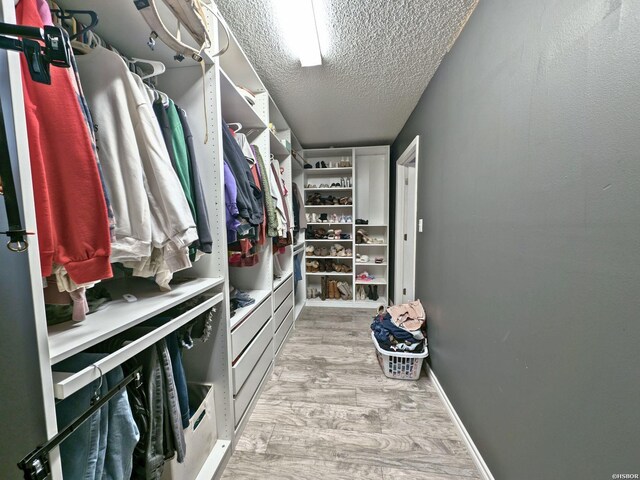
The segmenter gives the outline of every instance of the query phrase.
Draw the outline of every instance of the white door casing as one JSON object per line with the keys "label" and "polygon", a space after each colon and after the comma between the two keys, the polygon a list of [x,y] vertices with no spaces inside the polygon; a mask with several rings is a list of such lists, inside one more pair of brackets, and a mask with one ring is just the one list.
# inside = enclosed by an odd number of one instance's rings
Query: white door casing
{"label": "white door casing", "polygon": [[417,211],[418,192],[417,187],[419,148],[419,136],[416,136],[397,161],[396,172],[396,222],[395,245],[395,265],[394,269],[395,275],[394,300],[396,304],[404,303],[415,299],[415,273],[416,251]]}

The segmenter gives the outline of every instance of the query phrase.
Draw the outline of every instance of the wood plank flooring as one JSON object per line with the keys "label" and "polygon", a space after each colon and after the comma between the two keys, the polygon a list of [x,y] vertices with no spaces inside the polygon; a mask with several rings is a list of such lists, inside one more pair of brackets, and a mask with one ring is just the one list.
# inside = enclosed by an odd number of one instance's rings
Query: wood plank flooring
{"label": "wood plank flooring", "polygon": [[223,476],[223,480],[404,480],[430,480],[479,479],[479,474],[463,442],[429,379],[424,377],[415,382],[388,379],[383,374],[377,362],[369,328],[373,311],[316,308],[304,309],[249,420]]}

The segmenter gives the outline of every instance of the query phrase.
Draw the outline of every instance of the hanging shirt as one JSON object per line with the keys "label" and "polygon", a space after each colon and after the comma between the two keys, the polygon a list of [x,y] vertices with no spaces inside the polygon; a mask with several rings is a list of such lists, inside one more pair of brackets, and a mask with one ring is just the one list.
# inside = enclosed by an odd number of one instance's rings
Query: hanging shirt
{"label": "hanging shirt", "polygon": [[[67,69],[51,67],[51,85],[36,83],[30,77],[26,58],[21,55],[25,108],[37,224],[37,231],[42,273],[44,277],[51,275],[54,262],[65,267],[71,279],[78,284],[95,282],[112,276],[109,258],[111,251],[107,210],[96,159],[70,73]],[[22,0],[16,8],[18,24],[39,27],[44,26],[35,0]]]}
{"label": "hanging shirt", "polygon": [[193,142],[193,136],[187,119],[187,115],[185,111],[177,107],[177,109],[184,133],[188,156],[191,178],[192,195],[195,209],[195,217],[198,236],[197,248],[204,253],[211,253],[213,242],[210,225],[207,205]]}
{"label": "hanging shirt", "polygon": [[112,262],[149,262],[153,247],[165,251],[163,259],[172,273],[191,264],[185,259],[186,249],[197,237],[195,223],[179,180],[174,171],[169,156],[147,95],[137,84],[122,58],[117,54],[99,46],[77,59],[82,83],[93,117],[98,145],[108,189],[111,194],[114,211],[117,220],[116,237],[112,247]]}

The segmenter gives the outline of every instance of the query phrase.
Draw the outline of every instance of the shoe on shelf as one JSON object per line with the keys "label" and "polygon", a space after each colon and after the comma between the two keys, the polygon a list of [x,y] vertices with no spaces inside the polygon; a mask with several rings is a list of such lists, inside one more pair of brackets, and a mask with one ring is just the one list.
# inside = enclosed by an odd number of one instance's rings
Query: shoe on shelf
{"label": "shoe on shelf", "polygon": [[337,256],[337,251],[335,247],[336,246],[331,246],[330,249],[330,256],[334,257]]}
{"label": "shoe on shelf", "polygon": [[349,248],[347,248],[343,251],[345,252],[345,256],[350,257],[352,257],[352,250]]}
{"label": "shoe on shelf", "polygon": [[316,162],[315,167],[316,168],[321,168],[321,166],[320,162]]}
{"label": "shoe on shelf", "polygon": [[357,224],[355,225],[368,225],[368,220],[360,219],[356,219],[355,223]]}
{"label": "shoe on shelf", "polygon": [[321,168],[328,168],[326,163],[323,161],[321,161],[320,164],[321,164]]}
{"label": "shoe on shelf", "polygon": [[[335,238],[340,238],[341,233],[342,235],[342,230],[340,229],[336,229],[334,230],[335,236]],[[339,222],[334,222],[337,223]]]}
{"label": "shoe on shelf", "polygon": [[345,215],[344,220],[345,223],[352,223],[353,219],[351,215]]}
{"label": "shoe on shelf", "polygon": [[326,213],[321,213],[319,216],[319,222],[326,223],[328,222],[328,217]]}
{"label": "shoe on shelf", "polygon": [[380,264],[384,263],[384,258],[382,257],[376,257],[374,261],[376,264]]}
{"label": "shoe on shelf", "polygon": [[306,245],[305,252],[306,254],[312,256],[314,253],[315,247],[312,245],[308,245],[307,247]]}
{"label": "shoe on shelf", "polygon": [[324,276],[322,276],[321,279],[321,294],[320,298],[324,301],[327,297],[327,278]]}
{"label": "shoe on shelf", "polygon": [[327,239],[335,239],[335,235],[334,230],[331,229],[327,231]]}
{"label": "shoe on shelf", "polygon": [[366,255],[358,255],[357,259],[355,260],[359,263],[368,263],[369,261],[369,257]]}

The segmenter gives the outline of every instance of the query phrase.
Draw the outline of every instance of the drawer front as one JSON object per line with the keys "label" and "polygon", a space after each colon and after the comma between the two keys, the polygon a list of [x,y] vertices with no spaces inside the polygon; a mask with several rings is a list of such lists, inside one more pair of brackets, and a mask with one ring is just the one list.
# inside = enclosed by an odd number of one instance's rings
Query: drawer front
{"label": "drawer front", "polygon": [[232,358],[236,359],[251,341],[257,333],[268,320],[271,316],[271,300],[268,298],[259,306],[239,325],[231,332],[232,342]]}
{"label": "drawer front", "polygon": [[277,310],[282,303],[293,290],[293,274],[287,280],[283,282],[274,293],[274,310]]}
{"label": "drawer front", "polygon": [[272,344],[270,344],[262,355],[258,362],[238,394],[234,398],[234,403],[235,425],[237,426],[253,398],[272,361]]}
{"label": "drawer front", "polygon": [[293,322],[294,311],[291,309],[285,319],[280,326],[276,333],[274,337],[274,347],[277,352],[281,346],[285,339]]}
{"label": "drawer front", "polygon": [[274,313],[274,330],[277,330],[282,323],[293,306],[293,293],[291,293]]}
{"label": "drawer front", "polygon": [[232,371],[234,388],[234,395],[237,394],[249,376],[268,345],[273,337],[273,320],[271,319],[266,323],[264,327],[247,348],[232,367]]}

